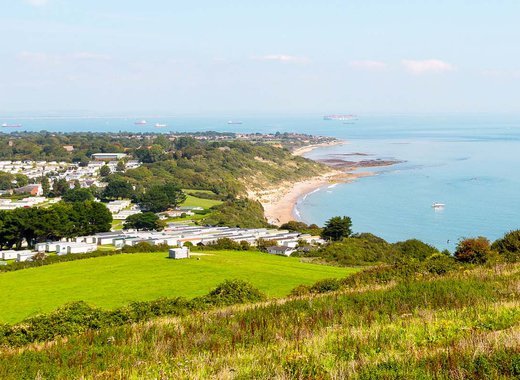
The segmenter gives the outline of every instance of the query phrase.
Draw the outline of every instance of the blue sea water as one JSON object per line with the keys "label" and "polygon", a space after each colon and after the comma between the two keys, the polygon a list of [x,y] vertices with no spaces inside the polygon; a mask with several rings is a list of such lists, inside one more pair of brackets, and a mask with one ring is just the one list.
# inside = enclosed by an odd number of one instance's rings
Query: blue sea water
{"label": "blue sea water", "polygon": [[[324,121],[319,114],[299,117],[189,117],[147,118],[148,124],[144,126],[134,125],[136,118],[37,118],[0,121],[24,125],[16,130],[70,132],[80,131],[107,132],[129,131],[136,132],[197,131],[211,130],[237,132],[299,132],[331,136],[347,140],[349,144],[317,149],[308,154],[308,158],[378,159],[392,159],[405,161],[396,165],[371,169],[376,175],[359,179],[352,183],[326,186],[300,199],[296,208],[302,220],[319,224],[336,215],[349,215],[353,221],[353,229],[357,232],[370,231],[392,242],[416,237],[440,248],[453,250],[459,238],[482,235],[494,240],[509,230],[520,228],[520,116],[508,115],[362,115],[353,124],[339,121]],[[435,210],[430,206],[435,202],[446,203],[444,210]],[[167,124],[168,128],[160,129],[154,128],[155,123]],[[243,124],[227,124],[228,120],[241,120]],[[353,153],[363,153],[371,156],[352,156]]]}

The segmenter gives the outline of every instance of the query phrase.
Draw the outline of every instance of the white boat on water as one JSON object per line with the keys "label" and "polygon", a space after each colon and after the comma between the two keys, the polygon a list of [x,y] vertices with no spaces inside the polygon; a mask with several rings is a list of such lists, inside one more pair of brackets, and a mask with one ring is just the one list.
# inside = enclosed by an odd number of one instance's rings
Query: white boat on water
{"label": "white boat on water", "polygon": [[163,128],[167,127],[167,124],[156,123],[155,126],[157,128]]}
{"label": "white boat on water", "polygon": [[435,202],[437,203],[433,203],[431,207],[435,209],[442,209],[446,206],[445,205],[444,203],[439,203]]}
{"label": "white boat on water", "polygon": [[138,125],[146,125],[147,123],[147,121],[145,120],[139,120],[141,121],[137,121],[133,124]]}

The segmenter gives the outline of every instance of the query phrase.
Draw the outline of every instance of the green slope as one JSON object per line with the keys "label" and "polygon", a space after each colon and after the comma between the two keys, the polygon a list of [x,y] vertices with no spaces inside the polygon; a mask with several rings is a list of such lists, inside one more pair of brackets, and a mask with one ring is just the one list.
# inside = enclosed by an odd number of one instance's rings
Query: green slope
{"label": "green slope", "polygon": [[0,322],[14,323],[34,314],[52,311],[67,302],[82,300],[97,306],[107,308],[114,308],[136,300],[150,300],[162,297],[184,296],[189,298],[205,294],[223,280],[237,278],[247,280],[271,297],[284,296],[298,284],[310,284],[322,278],[343,277],[357,270],[302,263],[296,258],[288,258],[253,252],[220,251],[187,260],[169,260],[166,253],[153,253],[120,255],[70,262],[0,274],[0,306],[1,304]]}

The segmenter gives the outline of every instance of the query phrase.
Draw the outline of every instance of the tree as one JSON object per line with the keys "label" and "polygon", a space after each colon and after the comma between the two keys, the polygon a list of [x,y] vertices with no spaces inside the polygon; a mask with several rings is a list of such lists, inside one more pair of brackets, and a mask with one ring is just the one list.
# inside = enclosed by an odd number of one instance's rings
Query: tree
{"label": "tree", "polygon": [[405,241],[396,243],[394,245],[400,252],[403,258],[409,259],[413,258],[421,261],[435,254],[439,253],[437,249],[432,246],[425,243],[417,239],[410,239]]}
{"label": "tree", "polygon": [[346,237],[349,237],[352,233],[351,227],[352,225],[351,218],[346,216],[341,217],[337,216],[333,217],[327,221],[321,235],[322,239],[337,241],[341,240]]}
{"label": "tree", "polygon": [[467,263],[478,264],[482,264],[488,261],[492,255],[493,251],[491,249],[490,243],[488,239],[484,237],[479,237],[475,238],[470,238],[462,240],[458,243],[454,256],[458,261]]}
{"label": "tree", "polygon": [[107,199],[130,198],[134,195],[134,191],[132,185],[126,181],[121,179],[116,179],[109,181],[103,192],[103,197]]}
{"label": "tree", "polygon": [[149,188],[141,197],[139,203],[142,209],[153,212],[161,212],[171,208],[175,208],[185,201],[186,196],[176,184],[170,183],[162,185],[155,185]]}
{"label": "tree", "polygon": [[146,231],[154,230],[159,231],[164,230],[165,224],[157,215],[152,212],[146,212],[142,213],[131,215],[127,218],[124,224],[124,229],[148,230]]}
{"label": "tree", "polygon": [[41,182],[43,194],[44,196],[48,196],[50,192],[50,183],[48,177],[44,176],[43,178],[42,176]]}
{"label": "tree", "polygon": [[106,177],[111,174],[111,171],[108,165],[104,164],[100,169],[99,174],[102,177]]}
{"label": "tree", "polygon": [[11,173],[0,171],[0,190],[8,190],[13,188],[13,185],[14,177]]}
{"label": "tree", "polygon": [[76,236],[81,235],[89,235],[101,232],[106,232],[110,231],[113,218],[111,213],[103,203],[92,201],[85,201],[83,202],[76,202],[72,204],[73,214],[75,216]]}
{"label": "tree", "polygon": [[26,175],[19,173],[15,174],[15,175],[16,187],[21,187],[25,186],[29,183],[29,179]]}
{"label": "tree", "polygon": [[60,178],[62,179],[55,180],[53,184],[52,193],[54,197],[62,196],[65,192],[69,190],[70,188],[69,184],[65,178]]}
{"label": "tree", "polygon": [[69,203],[76,202],[91,201],[95,198],[94,197],[90,190],[86,188],[73,188],[75,189],[70,189],[66,191],[62,198],[64,202],[71,202]]}
{"label": "tree", "polygon": [[504,235],[504,237],[495,241],[492,246],[492,249],[497,251],[501,255],[505,257],[508,261],[513,262],[520,261],[520,230],[515,230],[509,232]]}
{"label": "tree", "polygon": [[123,160],[119,160],[117,164],[116,169],[119,172],[124,172],[126,168],[125,162]]}

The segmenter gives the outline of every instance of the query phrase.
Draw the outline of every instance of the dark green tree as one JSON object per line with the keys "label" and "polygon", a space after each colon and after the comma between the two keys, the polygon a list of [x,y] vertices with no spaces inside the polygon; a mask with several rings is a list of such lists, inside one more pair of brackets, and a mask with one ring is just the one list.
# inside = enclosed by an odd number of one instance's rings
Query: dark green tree
{"label": "dark green tree", "polygon": [[92,201],[86,201],[82,202],[76,202],[72,204],[73,213],[75,216],[76,236],[81,235],[88,235],[100,232],[105,232],[110,231],[113,218],[112,215],[108,209],[103,203]]}
{"label": "dark green tree", "polygon": [[126,181],[121,179],[116,179],[109,181],[102,194],[103,197],[107,199],[111,199],[130,198],[134,195],[134,191],[132,185]]}
{"label": "dark green tree", "polygon": [[124,172],[126,168],[125,162],[123,160],[119,160],[117,164],[116,169],[119,172]]}
{"label": "dark green tree", "polygon": [[507,261],[513,262],[520,261],[520,230],[515,230],[509,232],[505,234],[503,238],[497,240],[493,243],[492,248],[507,259]]}
{"label": "dark green tree", "polygon": [[94,199],[94,197],[90,190],[86,188],[73,188],[75,189],[70,189],[66,191],[62,198],[64,202],[77,202],[90,201]]}
{"label": "dark green tree", "polygon": [[102,166],[99,171],[99,175],[102,177],[106,177],[111,174],[111,171],[108,165],[107,166],[106,164]]}
{"label": "dark green tree", "polygon": [[154,230],[159,231],[164,230],[165,224],[157,215],[152,212],[145,212],[143,213],[135,214],[128,217],[124,224],[124,229],[148,230],[146,231]]}
{"label": "dark green tree", "polygon": [[69,184],[66,179],[62,178],[61,179],[55,180],[53,184],[52,193],[52,195],[56,197],[61,196],[67,192],[70,188]]}
{"label": "dark green tree", "polygon": [[48,177],[44,176],[43,178],[42,176],[41,182],[43,194],[44,196],[48,196],[50,192],[51,189],[50,184]]}
{"label": "dark green tree", "polygon": [[333,217],[327,221],[322,231],[321,237],[326,240],[338,241],[350,236],[352,233],[351,226],[352,228],[352,223],[351,218],[346,216],[341,217],[337,216]]}
{"label": "dark green tree", "polygon": [[185,201],[186,196],[178,186],[172,183],[168,183],[163,185],[155,185],[150,187],[141,197],[139,203],[142,209],[153,212],[161,212],[176,207]]}

